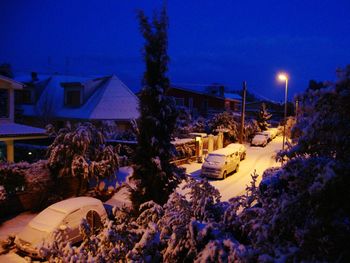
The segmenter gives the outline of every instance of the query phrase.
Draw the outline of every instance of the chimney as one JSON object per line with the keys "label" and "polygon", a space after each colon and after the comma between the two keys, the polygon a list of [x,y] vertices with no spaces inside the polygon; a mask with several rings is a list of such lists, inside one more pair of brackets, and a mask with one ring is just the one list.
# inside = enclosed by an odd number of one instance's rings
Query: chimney
{"label": "chimney", "polygon": [[31,78],[33,82],[36,81],[38,81],[38,76],[37,72],[31,72]]}

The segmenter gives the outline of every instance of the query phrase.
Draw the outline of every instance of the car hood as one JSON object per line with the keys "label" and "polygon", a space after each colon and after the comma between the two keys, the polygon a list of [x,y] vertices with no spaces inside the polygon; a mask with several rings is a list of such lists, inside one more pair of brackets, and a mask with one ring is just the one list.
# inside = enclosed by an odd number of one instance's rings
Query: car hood
{"label": "car hood", "polygon": [[22,231],[17,234],[17,237],[23,242],[34,248],[35,247],[42,244],[43,241],[48,239],[50,235],[50,233],[45,226],[38,223],[34,223],[32,222],[26,226]]}

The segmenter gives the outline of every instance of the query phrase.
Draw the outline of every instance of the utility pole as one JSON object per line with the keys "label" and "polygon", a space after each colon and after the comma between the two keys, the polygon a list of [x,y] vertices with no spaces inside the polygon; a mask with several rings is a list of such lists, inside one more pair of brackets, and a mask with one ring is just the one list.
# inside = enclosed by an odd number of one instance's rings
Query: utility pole
{"label": "utility pole", "polygon": [[245,112],[246,96],[246,81],[243,81],[243,87],[242,91],[243,91],[242,95],[242,99],[241,114],[241,124],[240,139],[240,143],[243,143],[244,137],[244,128],[245,116]]}

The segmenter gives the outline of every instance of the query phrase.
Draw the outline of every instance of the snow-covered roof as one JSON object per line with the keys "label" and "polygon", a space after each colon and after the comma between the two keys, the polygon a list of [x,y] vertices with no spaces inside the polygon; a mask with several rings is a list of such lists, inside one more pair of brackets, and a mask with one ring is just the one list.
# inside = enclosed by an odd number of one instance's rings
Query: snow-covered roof
{"label": "snow-covered roof", "polygon": [[75,210],[80,208],[84,206],[93,205],[100,205],[101,201],[97,199],[90,197],[75,197],[77,198],[72,198],[61,201],[50,206],[49,208],[67,214],[72,212]]}
{"label": "snow-covered roof", "polygon": [[43,129],[37,128],[30,126],[20,124],[12,123],[1,123],[0,126],[0,137],[17,137],[33,135],[45,135],[45,130]]}
{"label": "snow-covered roof", "polygon": [[[216,94],[210,94],[208,91],[208,87],[204,86],[197,86],[185,87],[187,86],[181,87],[172,85],[171,87],[177,89],[195,93],[214,97],[223,98]],[[241,96],[237,94],[229,92],[225,92],[224,94],[224,98],[226,99],[237,100],[242,100]]]}
{"label": "snow-covered roof", "polygon": [[[94,120],[128,120],[138,118],[139,114],[138,109],[138,99],[134,93],[114,75],[112,76],[93,79],[84,77],[53,75],[49,79],[38,100],[35,105],[22,105],[23,113],[26,116],[38,116],[41,112],[52,115],[52,117],[67,119]],[[82,105],[78,107],[68,107],[64,105],[64,89],[61,85],[65,83],[80,83],[84,88],[84,97]]]}
{"label": "snow-covered roof", "polygon": [[24,85],[21,83],[15,80],[2,75],[0,75],[0,80],[4,81],[11,84],[11,86],[15,89],[22,89]]}
{"label": "snow-covered roof", "polygon": [[226,99],[238,100],[242,100],[241,96],[237,94],[233,93],[226,93],[225,91],[224,96]]}

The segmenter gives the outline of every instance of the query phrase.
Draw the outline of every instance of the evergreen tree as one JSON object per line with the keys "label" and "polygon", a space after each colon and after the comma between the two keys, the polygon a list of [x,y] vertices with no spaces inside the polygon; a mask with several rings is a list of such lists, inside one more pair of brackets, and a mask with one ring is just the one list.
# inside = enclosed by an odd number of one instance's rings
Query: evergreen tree
{"label": "evergreen tree", "polygon": [[258,112],[257,120],[259,127],[262,131],[267,130],[270,125],[267,121],[272,117],[272,115],[268,113],[265,103],[262,103],[260,109],[259,114]]}
{"label": "evergreen tree", "polygon": [[168,44],[167,35],[168,21],[165,7],[163,8],[159,15],[155,14],[151,22],[142,10],[138,15],[141,32],[145,40],[144,51],[144,60],[146,65],[146,69],[143,79],[143,87],[141,91],[139,105],[140,117],[138,121],[139,126],[138,141],[138,146],[136,150],[134,171],[133,178],[136,184],[135,190],[132,190],[131,197],[135,208],[147,201],[152,200],[157,203],[163,204],[167,201],[169,196],[177,186],[181,179],[180,173],[174,165],[170,164],[170,160],[175,153],[175,149],[171,143],[171,135],[174,130],[177,116],[175,106],[173,101],[165,96],[166,91],[169,86],[169,80],[166,74],[168,67],[168,61],[167,48]]}

